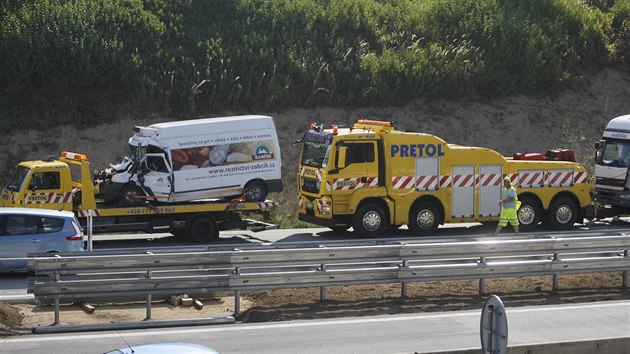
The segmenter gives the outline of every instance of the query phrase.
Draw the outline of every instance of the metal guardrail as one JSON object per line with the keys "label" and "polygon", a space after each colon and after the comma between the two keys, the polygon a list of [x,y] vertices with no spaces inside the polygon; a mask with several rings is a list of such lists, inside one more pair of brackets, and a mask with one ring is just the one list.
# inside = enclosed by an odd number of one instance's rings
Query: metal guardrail
{"label": "metal guardrail", "polygon": [[101,254],[41,256],[29,258],[29,267],[37,276],[29,278],[29,290],[41,303],[55,303],[55,323],[59,322],[59,303],[138,298],[147,297],[147,318],[150,318],[150,304],[152,297],[186,293],[200,296],[219,291],[233,292],[236,298],[235,313],[240,313],[240,292],[280,288],[321,287],[321,298],[325,300],[325,286],[390,283],[402,283],[402,296],[407,296],[407,283],[422,281],[480,279],[480,294],[484,293],[484,279],[493,278],[544,275],[553,275],[553,289],[557,288],[557,274],[623,271],[622,286],[627,287],[630,268],[630,235],[615,236],[575,237],[540,239],[458,242],[441,242],[360,246],[345,245],[289,249],[266,248],[162,253]]}

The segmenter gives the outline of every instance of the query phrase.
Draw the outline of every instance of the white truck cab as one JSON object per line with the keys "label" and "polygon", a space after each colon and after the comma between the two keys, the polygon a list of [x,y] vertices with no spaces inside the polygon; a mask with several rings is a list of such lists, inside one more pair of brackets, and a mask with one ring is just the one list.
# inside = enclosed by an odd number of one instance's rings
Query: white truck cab
{"label": "white truck cab", "polygon": [[601,205],[605,205],[614,209],[618,213],[627,213],[630,209],[630,179],[628,178],[630,163],[630,114],[614,118],[609,121],[603,133],[602,140],[596,143],[595,188],[593,198]]}

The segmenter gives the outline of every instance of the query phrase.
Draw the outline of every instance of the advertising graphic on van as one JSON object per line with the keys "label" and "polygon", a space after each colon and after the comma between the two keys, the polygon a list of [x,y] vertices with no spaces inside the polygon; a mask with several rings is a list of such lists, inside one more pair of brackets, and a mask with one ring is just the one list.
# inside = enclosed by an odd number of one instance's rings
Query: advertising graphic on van
{"label": "advertising graphic on van", "polygon": [[171,155],[174,171],[189,169],[228,165],[249,163],[254,161],[258,161],[274,159],[273,140],[266,141],[256,141],[244,143],[225,144],[172,150]]}

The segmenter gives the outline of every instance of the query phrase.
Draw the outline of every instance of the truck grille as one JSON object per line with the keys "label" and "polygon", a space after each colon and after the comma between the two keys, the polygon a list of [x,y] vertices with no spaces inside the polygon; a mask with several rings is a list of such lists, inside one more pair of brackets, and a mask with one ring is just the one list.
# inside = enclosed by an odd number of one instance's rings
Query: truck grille
{"label": "truck grille", "polygon": [[596,184],[600,185],[604,185],[616,187],[624,187],[625,185],[625,180],[621,179],[605,178],[601,177],[597,177],[596,180]]}
{"label": "truck grille", "polygon": [[319,189],[317,185],[318,180],[310,178],[302,177],[302,190],[306,192],[315,193],[319,193]]}

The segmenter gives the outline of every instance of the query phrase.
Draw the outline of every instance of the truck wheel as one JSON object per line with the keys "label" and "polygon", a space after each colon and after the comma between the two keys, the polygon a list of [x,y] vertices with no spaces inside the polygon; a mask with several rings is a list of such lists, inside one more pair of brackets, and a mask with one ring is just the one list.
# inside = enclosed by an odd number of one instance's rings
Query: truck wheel
{"label": "truck wheel", "polygon": [[410,212],[408,226],[412,233],[416,235],[428,235],[434,233],[437,229],[439,225],[440,216],[438,208],[433,203],[424,201],[416,204]]}
{"label": "truck wheel", "polygon": [[552,202],[547,212],[547,223],[551,228],[556,230],[569,228],[573,226],[577,218],[577,208],[574,202],[570,199],[566,197],[560,197]]}
{"label": "truck wheel", "polygon": [[189,222],[187,226],[187,235],[190,240],[199,243],[204,243],[213,241],[218,239],[219,233],[217,225],[215,221],[211,217],[204,215],[198,215]]}
{"label": "truck wheel", "polygon": [[259,181],[251,181],[245,186],[244,191],[246,201],[251,202],[260,202],[265,201],[267,194],[265,185]]}
{"label": "truck wheel", "polygon": [[127,184],[121,191],[119,195],[118,201],[121,206],[132,207],[136,207],[144,205],[144,199],[135,197],[140,196],[145,196],[141,188],[134,184]]}
{"label": "truck wheel", "polygon": [[354,224],[353,222],[354,231],[365,236],[378,236],[382,234],[386,228],[387,223],[385,211],[378,204],[368,203],[359,207],[354,217]]}
{"label": "truck wheel", "polygon": [[537,202],[533,199],[529,197],[524,197],[520,199],[521,205],[517,213],[519,224],[519,229],[522,231],[527,231],[536,228],[539,223],[541,219],[541,210]]}

